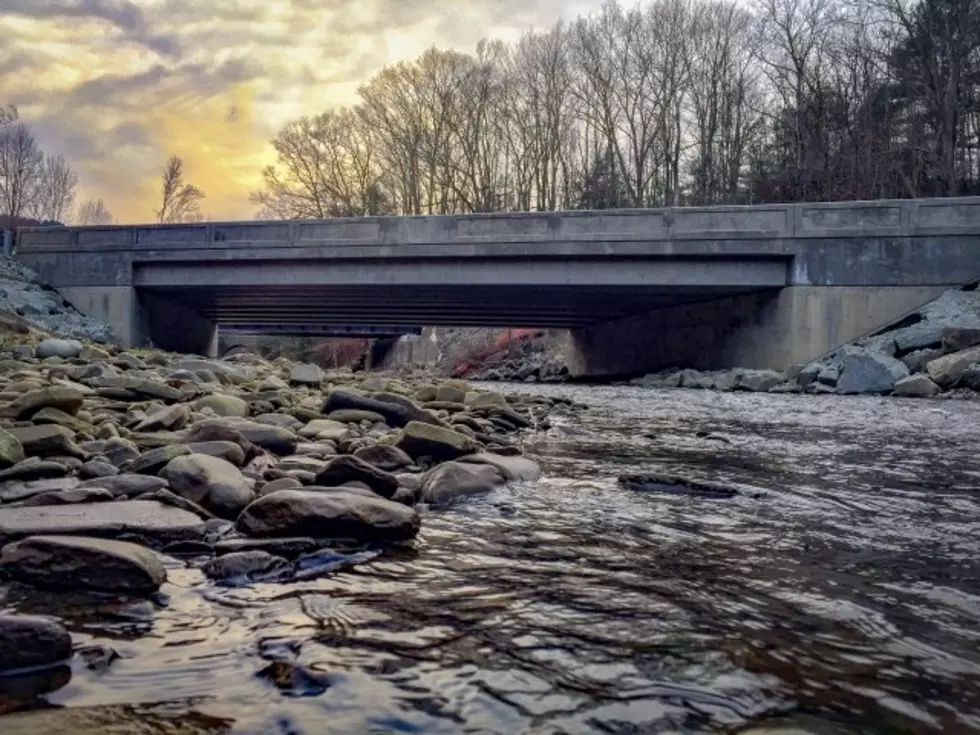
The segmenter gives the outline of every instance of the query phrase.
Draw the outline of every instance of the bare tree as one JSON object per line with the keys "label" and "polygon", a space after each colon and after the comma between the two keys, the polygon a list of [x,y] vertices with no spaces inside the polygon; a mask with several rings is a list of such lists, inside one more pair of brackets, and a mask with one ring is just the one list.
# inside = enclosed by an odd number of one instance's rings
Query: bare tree
{"label": "bare tree", "polygon": [[76,219],[77,225],[86,226],[111,225],[116,223],[115,219],[107,208],[102,199],[96,200],[87,200],[80,205]]}
{"label": "bare tree", "polygon": [[75,189],[78,183],[78,177],[63,156],[45,155],[39,170],[32,197],[30,213],[33,217],[43,222],[67,222],[75,199]]}
{"label": "bare tree", "polygon": [[34,136],[26,124],[11,121],[0,127],[0,210],[6,217],[8,227],[12,229],[18,219],[31,209],[38,179],[42,168],[43,156]]}
{"label": "bare tree", "polygon": [[205,197],[204,192],[195,186],[184,182],[183,163],[182,159],[173,154],[168,161],[162,175],[162,201],[160,209],[154,211],[160,223],[175,223],[191,221],[200,218],[199,207],[200,203]]}

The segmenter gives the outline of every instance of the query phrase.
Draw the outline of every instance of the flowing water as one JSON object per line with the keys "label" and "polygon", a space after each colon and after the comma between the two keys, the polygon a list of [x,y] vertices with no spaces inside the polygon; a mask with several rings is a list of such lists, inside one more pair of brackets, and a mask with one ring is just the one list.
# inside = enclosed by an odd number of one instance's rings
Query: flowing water
{"label": "flowing water", "polygon": [[[145,728],[112,732],[363,733],[724,733],[745,732],[886,733],[980,733],[980,403],[738,394],[607,387],[541,387],[534,392],[567,396],[592,406],[586,413],[556,413],[550,431],[527,438],[526,450],[540,459],[546,478],[425,514],[415,547],[385,554],[350,571],[294,585],[260,584],[244,588],[216,588],[196,570],[174,563],[160,599],[122,603],[0,589],[0,611],[43,612],[62,616],[78,643],[90,646],[35,704],[91,709]],[[744,491],[732,500],[630,491],[616,486],[617,474],[647,470],[672,472],[735,485]],[[0,733],[17,732],[13,715],[0,719]],[[111,647],[120,657],[110,662],[100,646]]]}

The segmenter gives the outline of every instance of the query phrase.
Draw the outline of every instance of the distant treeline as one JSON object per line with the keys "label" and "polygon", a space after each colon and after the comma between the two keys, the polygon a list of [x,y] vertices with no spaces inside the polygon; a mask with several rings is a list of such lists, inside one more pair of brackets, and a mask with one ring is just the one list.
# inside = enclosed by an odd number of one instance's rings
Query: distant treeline
{"label": "distant treeline", "polygon": [[854,0],[759,0],[750,6],[726,0],[649,0],[630,10],[613,1],[596,15],[526,35],[514,45],[491,41],[480,43],[475,55],[432,49],[413,62],[387,66],[359,89],[360,103],[288,124],[273,141],[279,161],[264,172],[265,187],[250,196],[264,216],[298,218],[403,213],[409,214],[841,200],[961,195],[980,192],[980,0]]}

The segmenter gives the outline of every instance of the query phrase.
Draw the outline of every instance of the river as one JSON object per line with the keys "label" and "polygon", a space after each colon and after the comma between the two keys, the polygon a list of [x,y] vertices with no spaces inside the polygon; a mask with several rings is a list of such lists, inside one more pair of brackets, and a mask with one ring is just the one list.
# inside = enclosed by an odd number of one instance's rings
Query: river
{"label": "river", "polygon": [[[120,657],[108,664],[97,651],[76,659],[43,701],[142,724],[138,732],[221,733],[718,733],[751,732],[874,733],[980,733],[980,403],[648,390],[622,387],[514,386],[516,390],[566,396],[591,405],[585,413],[556,413],[551,430],[526,438],[526,450],[540,459],[546,477],[426,514],[414,549],[392,552],[332,577],[287,586],[215,587],[196,570],[172,564],[160,598],[114,605],[72,596],[0,590],[0,611],[55,613],[65,620],[78,644],[111,647]],[[646,469],[673,472],[736,485],[743,494],[724,500],[636,492],[617,487],[616,475]]]}

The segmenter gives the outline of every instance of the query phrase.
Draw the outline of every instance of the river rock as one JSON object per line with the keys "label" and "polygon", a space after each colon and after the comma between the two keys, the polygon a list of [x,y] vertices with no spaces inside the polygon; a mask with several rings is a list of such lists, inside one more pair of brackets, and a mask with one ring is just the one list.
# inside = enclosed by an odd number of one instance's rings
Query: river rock
{"label": "river rock", "polygon": [[288,389],[289,385],[281,378],[273,374],[262,379],[258,385],[258,391],[278,391]]}
{"label": "river rock", "polygon": [[[69,659],[72,654],[72,640],[70,634],[58,623],[43,617],[22,615],[0,615],[0,671],[5,672],[53,665]],[[41,733],[40,729],[31,731]]]}
{"label": "river rock", "polygon": [[434,401],[453,403],[464,404],[466,397],[466,391],[457,386],[450,384],[441,384],[437,389]]}
{"label": "river rock", "polygon": [[948,327],[942,330],[942,346],[943,350],[950,353],[962,351],[975,346],[980,345],[980,328],[962,328]]}
{"label": "river rock", "polygon": [[23,461],[25,457],[23,446],[17,438],[6,430],[0,429],[0,469],[9,467]]}
{"label": "river rock", "polygon": [[267,413],[256,416],[252,419],[256,423],[282,427],[292,431],[297,431],[304,427],[304,423],[298,419],[291,415],[283,413]]}
{"label": "river rock", "polygon": [[325,377],[323,369],[318,365],[306,363],[301,363],[293,366],[290,371],[289,380],[291,384],[303,386],[314,386],[319,387],[322,383]]}
{"label": "river rock", "polygon": [[154,475],[159,473],[169,462],[178,457],[190,454],[190,450],[185,444],[172,444],[143,452],[137,457],[122,464],[120,468],[121,472],[129,474],[143,474]]}
{"label": "river rock", "polygon": [[385,423],[385,416],[376,412],[358,409],[341,409],[332,412],[326,416],[328,420],[343,424],[358,423],[365,421],[372,423]]}
{"label": "river rock", "polygon": [[804,389],[812,383],[816,381],[824,368],[824,366],[819,363],[811,363],[806,365],[802,368],[797,376],[797,381],[800,385]]}
{"label": "river rock", "polygon": [[956,385],[971,364],[980,362],[980,345],[971,348],[950,354],[931,361],[926,364],[926,371],[929,377],[942,388],[950,388]]}
{"label": "river rock", "polygon": [[234,581],[254,575],[274,571],[288,566],[288,561],[282,557],[276,556],[262,550],[248,550],[227,553],[205,563],[201,570],[207,577],[215,581],[228,582]]}
{"label": "river rock", "polygon": [[929,349],[916,350],[905,355],[900,359],[905,363],[911,373],[916,373],[924,371],[928,362],[943,356],[944,353],[942,349],[929,348]]}
{"label": "river rock", "polygon": [[174,491],[183,497],[202,506],[219,517],[234,520],[238,515],[253,499],[253,492],[238,468],[223,459],[203,454],[190,454],[173,459],[161,472],[161,476],[167,480]]}
{"label": "river rock", "polygon": [[239,445],[230,441],[210,441],[206,442],[194,442],[187,445],[192,454],[198,454],[211,456],[220,458],[240,468],[245,465],[245,453]]}
{"label": "river rock", "polygon": [[461,457],[459,461],[470,464],[480,464],[494,466],[507,481],[528,481],[538,479],[541,474],[540,466],[534,461],[522,456],[504,456],[489,452],[479,452]]}
{"label": "river rock", "polygon": [[26,455],[33,457],[65,456],[83,458],[83,453],[73,440],[74,434],[70,429],[56,425],[39,425],[37,426],[13,427],[8,430],[21,444]]}
{"label": "river rock", "polygon": [[63,426],[77,433],[95,434],[96,429],[91,424],[79,418],[54,407],[44,407],[31,417],[31,421],[36,424],[54,424]]}
{"label": "river rock", "polygon": [[91,479],[119,475],[119,469],[110,463],[105,461],[93,460],[85,463],[78,471],[78,476],[82,479]]}
{"label": "river rock", "polygon": [[869,394],[890,392],[898,380],[908,376],[909,372],[906,365],[893,357],[873,352],[853,352],[845,356],[840,377],[837,383],[836,392],[840,394]]}
{"label": "river rock", "polygon": [[832,364],[830,365],[826,365],[821,368],[816,378],[817,382],[823,385],[834,387],[836,387],[841,375],[841,367],[837,365]]}
{"label": "river rock", "polygon": [[61,462],[49,460],[42,460],[38,457],[30,457],[0,472],[0,481],[4,482],[17,480],[22,481],[41,480],[47,478],[61,478],[71,473],[71,468]]}
{"label": "river rock", "polygon": [[184,404],[176,404],[154,412],[136,426],[134,430],[138,432],[175,431],[183,429],[186,425],[190,417],[190,407]]}
{"label": "river rock", "polygon": [[198,399],[195,404],[195,408],[199,411],[207,408],[213,411],[217,416],[224,417],[232,417],[243,418],[248,416],[249,410],[247,402],[240,397],[228,395],[214,394]]}
{"label": "river rock", "polygon": [[17,507],[27,507],[53,505],[68,505],[84,503],[110,502],[114,500],[113,494],[106,489],[93,487],[87,488],[78,487],[69,489],[40,493],[18,503]]}
{"label": "river rock", "polygon": [[[196,423],[193,432],[199,432],[215,426],[229,428],[238,432],[249,442],[278,455],[289,455],[294,453],[298,442],[298,436],[290,430],[265,424],[259,424],[245,419],[228,417],[216,419],[209,419]],[[195,435],[188,435],[189,440]]]}
{"label": "river rock", "polygon": [[479,450],[479,446],[474,439],[457,431],[416,421],[412,421],[405,426],[394,445],[416,459],[423,457],[430,457],[437,461],[451,460],[463,455],[473,453]]}
{"label": "river rock", "polygon": [[82,589],[109,592],[147,593],[156,591],[166,579],[165,569],[152,551],[132,543],[94,538],[66,536],[34,536],[4,546],[0,555],[0,567],[16,580],[40,587],[62,589]]}
{"label": "river rock", "polygon": [[757,392],[767,392],[773,387],[783,382],[785,378],[783,374],[770,370],[761,370],[745,369],[737,371],[737,380],[735,386],[735,390],[739,390]]}
{"label": "river rock", "polygon": [[111,538],[124,534],[132,534],[154,542],[167,542],[176,540],[201,538],[204,531],[203,523],[198,517],[186,511],[151,501],[119,501],[110,503],[18,508],[0,507],[0,544],[35,535],[72,535]]}
{"label": "river rock", "polygon": [[135,394],[140,397],[162,400],[167,403],[175,403],[181,400],[182,394],[180,390],[171,386],[157,381],[127,377],[119,381],[118,386],[114,385],[111,387],[118,387]]}
{"label": "river rock", "polygon": [[373,412],[381,415],[388,425],[394,427],[402,427],[414,420],[421,411],[417,406],[414,412],[403,404],[366,397],[349,391],[339,390],[333,390],[329,394],[321,409],[321,413],[328,416],[336,411],[347,409],[353,409]]}
{"label": "river rock", "polygon": [[343,423],[327,419],[315,419],[308,422],[299,432],[300,436],[321,441],[327,440],[334,441],[339,441],[345,438],[350,432],[350,427]]}
{"label": "river rock", "polygon": [[48,407],[57,408],[71,415],[76,415],[84,403],[84,395],[80,390],[69,386],[49,386],[47,387],[28,391],[11,402],[2,407],[0,414],[5,417],[23,420],[28,419],[43,408]]}
{"label": "river rock", "polygon": [[185,435],[185,440],[188,445],[200,443],[219,442],[227,441],[235,444],[242,449],[246,463],[262,453],[261,449],[245,438],[241,432],[219,423],[211,423],[201,422],[193,425]]}
{"label": "river rock", "polygon": [[314,539],[309,537],[296,537],[291,538],[247,539],[241,538],[220,540],[214,544],[214,551],[219,555],[249,551],[263,551],[275,556],[291,559],[318,549],[318,545]]}
{"label": "river rock", "polygon": [[242,512],[236,524],[239,530],[247,535],[265,537],[270,536],[287,537],[306,536],[320,538],[346,538],[361,541],[399,541],[411,539],[419,532],[421,518],[414,510],[377,496],[367,497],[341,491],[333,492],[321,492],[297,490],[283,490],[258,499]]}
{"label": "river rock", "polygon": [[123,473],[112,476],[105,476],[88,480],[80,484],[79,488],[101,488],[109,491],[116,497],[138,495],[168,487],[167,481],[157,476],[128,473]]}
{"label": "river rock", "polygon": [[488,464],[468,464],[460,462],[450,461],[433,468],[423,476],[421,488],[422,500],[435,505],[445,505],[458,498],[489,491],[505,482],[505,478],[497,468]]}
{"label": "river rock", "polygon": [[916,374],[908,376],[897,381],[894,386],[893,393],[896,396],[911,397],[932,397],[941,392],[941,388],[927,376],[922,374]]}
{"label": "river rock", "polygon": [[348,482],[355,481],[362,482],[374,492],[383,497],[390,498],[398,488],[399,484],[397,479],[387,472],[355,456],[343,455],[330,460],[327,464],[316,476],[315,483],[322,486],[338,486]]}
{"label": "river rock", "polygon": [[302,487],[302,482],[294,477],[288,476],[273,480],[261,486],[255,495],[261,497],[281,490],[294,489]]}
{"label": "river rock", "polygon": [[35,347],[35,356],[40,359],[45,359],[51,357],[58,357],[64,359],[68,359],[78,357],[83,347],[82,343],[77,340],[50,338],[42,341]]}
{"label": "river rock", "polygon": [[943,341],[944,330],[942,325],[928,322],[921,322],[916,324],[888,333],[894,340],[898,352],[902,354],[917,350],[940,346]]}
{"label": "river rock", "polygon": [[379,444],[360,448],[354,452],[354,456],[367,463],[387,472],[391,472],[412,465],[414,460],[405,452],[395,446]]}

